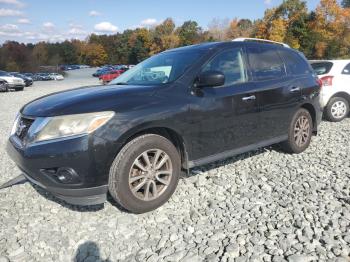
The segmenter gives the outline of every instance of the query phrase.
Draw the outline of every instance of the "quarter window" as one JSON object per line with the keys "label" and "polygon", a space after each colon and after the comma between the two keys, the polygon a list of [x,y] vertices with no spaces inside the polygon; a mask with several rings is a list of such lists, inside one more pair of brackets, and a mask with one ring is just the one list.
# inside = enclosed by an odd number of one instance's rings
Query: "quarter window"
{"label": "quarter window", "polygon": [[295,52],[290,50],[279,50],[279,52],[282,56],[290,74],[295,75],[303,75],[309,73],[310,73],[310,67],[306,60],[302,58],[302,56]]}
{"label": "quarter window", "polygon": [[219,54],[208,63],[201,72],[214,71],[219,71],[225,75],[225,86],[232,85],[240,83],[243,83],[247,81],[247,76],[244,63],[243,54],[242,50],[239,48],[227,50]]}
{"label": "quarter window", "polygon": [[349,75],[350,75],[350,64],[348,64],[344,69],[342,73],[342,74]]}
{"label": "quarter window", "polygon": [[254,79],[259,81],[266,80],[277,79],[286,76],[285,66],[283,62],[276,51],[272,48],[252,47],[248,47],[248,55],[249,61]]}

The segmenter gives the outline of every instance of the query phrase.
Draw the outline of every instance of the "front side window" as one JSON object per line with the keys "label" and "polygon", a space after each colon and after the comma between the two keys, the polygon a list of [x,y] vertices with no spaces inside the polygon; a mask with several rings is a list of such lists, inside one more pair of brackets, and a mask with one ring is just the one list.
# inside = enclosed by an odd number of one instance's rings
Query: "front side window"
{"label": "front side window", "polygon": [[225,82],[224,86],[232,85],[245,82],[247,81],[247,76],[244,63],[242,49],[238,48],[227,50],[219,54],[207,64],[205,66],[201,72],[214,71],[219,71],[225,75]]}
{"label": "front side window", "polygon": [[248,47],[248,57],[254,79],[259,81],[277,79],[284,77],[286,74],[285,66],[283,62],[275,49],[271,48],[253,47]]}
{"label": "front side window", "polygon": [[342,74],[349,75],[350,75],[350,64],[348,64],[343,70]]}
{"label": "front side window", "polygon": [[184,74],[186,70],[196,62],[202,55],[204,51],[198,50],[189,50],[185,51],[176,51],[163,53],[154,56],[144,61],[131,69],[127,71],[117,78],[109,84],[141,85],[157,85],[169,83],[174,81]]}

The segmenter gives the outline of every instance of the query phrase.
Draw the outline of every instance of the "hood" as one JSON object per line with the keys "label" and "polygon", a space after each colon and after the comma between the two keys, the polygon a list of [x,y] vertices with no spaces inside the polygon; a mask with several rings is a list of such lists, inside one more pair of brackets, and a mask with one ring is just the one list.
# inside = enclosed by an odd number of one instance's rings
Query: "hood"
{"label": "hood", "polygon": [[130,86],[109,85],[105,86],[89,86],[51,94],[37,99],[27,104],[21,109],[21,113],[27,116],[40,117],[46,117],[62,115],[106,111],[116,111],[121,107],[128,105],[129,106],[145,102],[146,98],[152,96],[155,90],[155,87],[145,86]]}

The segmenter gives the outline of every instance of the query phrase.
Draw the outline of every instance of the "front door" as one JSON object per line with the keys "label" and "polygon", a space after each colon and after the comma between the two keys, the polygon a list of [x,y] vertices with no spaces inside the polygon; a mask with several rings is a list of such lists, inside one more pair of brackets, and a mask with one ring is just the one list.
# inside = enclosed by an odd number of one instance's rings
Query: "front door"
{"label": "front door", "polygon": [[218,155],[234,149],[253,144],[257,142],[258,124],[258,104],[254,84],[249,82],[247,74],[243,50],[240,48],[233,48],[221,52],[205,65],[202,71],[221,71],[225,76],[225,85],[218,87],[204,87],[196,92],[192,92],[192,96],[190,110],[190,119],[191,127],[189,131],[191,139],[191,145],[190,160],[197,160],[205,157]]}

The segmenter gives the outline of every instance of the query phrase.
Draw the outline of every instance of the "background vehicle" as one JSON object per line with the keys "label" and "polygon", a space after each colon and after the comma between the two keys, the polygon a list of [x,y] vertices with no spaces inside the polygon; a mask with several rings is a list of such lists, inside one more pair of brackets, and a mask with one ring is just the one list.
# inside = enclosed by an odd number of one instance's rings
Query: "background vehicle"
{"label": "background vehicle", "polygon": [[7,83],[8,89],[13,89],[16,91],[22,91],[24,88],[25,87],[25,83],[23,79],[16,77],[13,76],[4,71],[0,71],[0,79],[6,81]]}
{"label": "background vehicle", "polygon": [[6,81],[1,79],[0,80],[0,92],[7,92],[8,90],[8,85]]}
{"label": "background vehicle", "polygon": [[337,122],[341,121],[349,115],[350,93],[350,60],[323,60],[321,61],[311,61],[311,64],[314,70],[319,77],[322,82],[322,88],[320,97],[321,101],[321,105],[324,109],[325,115],[328,121]]}
{"label": "background vehicle", "polygon": [[33,80],[32,78],[27,76],[23,74],[17,73],[10,73],[12,76],[23,79],[24,83],[25,81],[25,86],[27,87],[32,85],[33,84]]}
{"label": "background vehicle", "polygon": [[101,80],[103,84],[106,84],[118,77],[126,71],[124,70],[113,70],[115,71],[111,71],[105,74],[102,74],[99,78],[100,82]]}
{"label": "background vehicle", "polygon": [[257,40],[240,40],[235,42],[209,43],[170,50],[149,58],[126,72],[106,86],[95,86],[65,91],[40,98],[24,106],[15,122],[8,149],[10,155],[29,179],[69,203],[85,205],[103,203],[108,191],[121,206],[130,211],[140,213],[155,209],[167,201],[176,189],[182,168],[188,169],[279,142],[288,153],[300,153],[307,149],[321,119],[318,79],[302,54],[284,45]]}
{"label": "background vehicle", "polygon": [[53,80],[64,80],[64,76],[60,74],[56,73],[51,73],[49,74]]}
{"label": "background vehicle", "polygon": [[47,73],[36,73],[35,76],[36,81],[49,81],[54,79]]}

